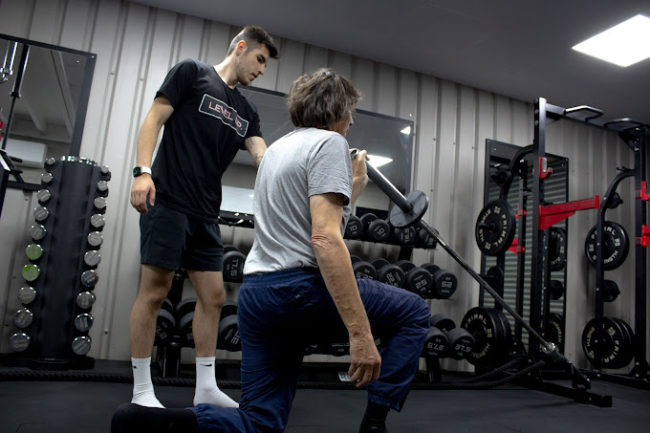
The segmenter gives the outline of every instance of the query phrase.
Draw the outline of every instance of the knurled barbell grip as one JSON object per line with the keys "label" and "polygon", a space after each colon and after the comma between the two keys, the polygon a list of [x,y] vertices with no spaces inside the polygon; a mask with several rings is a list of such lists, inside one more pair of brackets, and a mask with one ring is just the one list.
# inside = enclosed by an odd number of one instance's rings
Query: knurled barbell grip
{"label": "knurled barbell grip", "polygon": [[[406,198],[380,171],[370,164],[366,163],[368,176],[391,200],[394,203],[403,211],[407,213],[411,211],[413,207],[411,203]],[[358,149],[351,149],[351,157],[354,159],[358,153]]]}

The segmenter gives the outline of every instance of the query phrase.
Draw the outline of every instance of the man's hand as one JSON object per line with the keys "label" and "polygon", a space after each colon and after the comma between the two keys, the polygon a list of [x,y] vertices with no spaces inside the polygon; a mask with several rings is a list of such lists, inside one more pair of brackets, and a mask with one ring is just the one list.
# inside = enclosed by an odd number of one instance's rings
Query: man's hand
{"label": "man's hand", "polygon": [[350,349],[351,363],[348,373],[352,382],[359,388],[365,386],[379,378],[381,365],[381,358],[371,334],[361,337],[350,337]]}
{"label": "man's hand", "polygon": [[351,148],[352,160],[351,159],[353,174],[353,187],[351,197],[351,202],[354,203],[358,197],[365,188],[368,182],[367,168],[366,164],[367,156],[367,150],[360,150],[353,148],[352,150]]}
{"label": "man's hand", "polygon": [[148,214],[148,209],[146,204],[147,196],[149,197],[149,205],[154,207],[156,190],[153,180],[149,174],[143,174],[135,178],[131,189],[130,200],[131,204],[136,210],[142,214]]}

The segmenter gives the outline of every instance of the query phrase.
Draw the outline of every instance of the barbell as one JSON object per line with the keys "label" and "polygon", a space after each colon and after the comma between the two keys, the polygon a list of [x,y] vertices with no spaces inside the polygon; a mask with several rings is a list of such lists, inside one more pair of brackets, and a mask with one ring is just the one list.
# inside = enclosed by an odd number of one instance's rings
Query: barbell
{"label": "barbell", "polygon": [[[428,199],[423,191],[413,191],[405,196],[383,176],[381,172],[371,164],[366,164],[369,179],[388,196],[395,205],[389,215],[390,223],[396,227],[404,227],[418,222],[420,227],[436,240],[438,244],[496,300],[518,322],[533,336],[541,343],[543,352],[558,361],[570,363],[558,350],[556,345],[547,341],[499,296],[496,291],[453,250],[434,228],[421,219],[428,207]],[[351,149],[351,157],[355,158],[358,153],[358,149]]]}

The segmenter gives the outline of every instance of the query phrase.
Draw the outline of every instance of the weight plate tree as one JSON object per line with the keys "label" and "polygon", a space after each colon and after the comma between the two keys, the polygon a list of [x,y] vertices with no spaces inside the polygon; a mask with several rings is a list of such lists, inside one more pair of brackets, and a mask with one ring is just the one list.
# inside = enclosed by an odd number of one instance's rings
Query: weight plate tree
{"label": "weight plate tree", "polygon": [[92,368],[94,360],[87,355],[92,343],[89,333],[94,320],[91,310],[96,297],[93,292],[99,278],[96,269],[101,260],[99,251],[103,238],[102,233],[110,173],[107,167],[101,167],[91,160],[75,157],[63,157],[60,161],[51,158],[46,161],[41,183],[42,189],[35,193],[39,202],[34,212],[34,224],[29,232],[32,239],[26,249],[26,255],[29,262],[23,267],[22,274],[26,284],[19,290],[19,299],[23,305],[15,314],[14,323],[17,329],[10,337],[10,347],[13,352],[7,359],[7,363],[37,368],[63,369],[72,368]]}

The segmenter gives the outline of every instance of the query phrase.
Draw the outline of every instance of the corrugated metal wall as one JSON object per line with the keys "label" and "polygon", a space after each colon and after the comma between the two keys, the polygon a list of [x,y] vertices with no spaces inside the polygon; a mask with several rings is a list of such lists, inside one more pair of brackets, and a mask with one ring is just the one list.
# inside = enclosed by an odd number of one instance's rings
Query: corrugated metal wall
{"label": "corrugated metal wall", "polygon": [[[237,27],[125,2],[106,0],[3,0],[0,4],[0,27],[4,33],[98,54],[80,154],[110,167],[112,174],[106,224],[94,315],[92,356],[105,359],[128,359],[128,316],[136,291],[139,271],[138,216],[128,203],[137,133],[156,90],[169,68],[182,58],[193,57],[213,64],[222,58]],[[480,255],[474,240],[474,220],[483,204],[483,179],[486,137],[522,146],[532,143],[533,105],[428,76],[290,40],[279,40],[281,60],[271,61],[264,76],[255,81],[255,86],[286,93],[295,76],[322,66],[330,66],[350,77],[366,96],[359,108],[385,114],[414,120],[416,126],[414,188],[426,191],[432,202],[426,218],[475,269],[479,266]],[[570,157],[571,198],[580,198],[603,192],[617,165],[631,165],[630,154],[614,135],[576,125],[562,125],[549,133],[548,151]],[[7,194],[11,207],[5,209],[0,226],[1,241],[10,248],[2,252],[0,311],[5,311],[2,351],[6,351],[6,339],[15,304],[14,294],[20,285],[19,270],[23,263],[22,245],[26,244],[30,199],[22,199],[22,192],[12,190]],[[594,279],[582,252],[584,236],[595,220],[594,212],[572,219],[569,224],[569,306],[579,314],[567,318],[569,358],[583,359],[578,338],[590,314],[588,286]],[[451,300],[432,302],[434,312],[445,312],[458,322],[478,298],[478,286],[442,251],[415,250],[414,262],[434,261],[459,274],[459,290]],[[628,321],[632,310],[631,298],[624,293],[615,312]],[[624,289],[632,284],[629,259],[620,272],[619,285]],[[611,213],[627,226],[632,223],[626,206]],[[232,229],[225,236],[239,236]]]}

